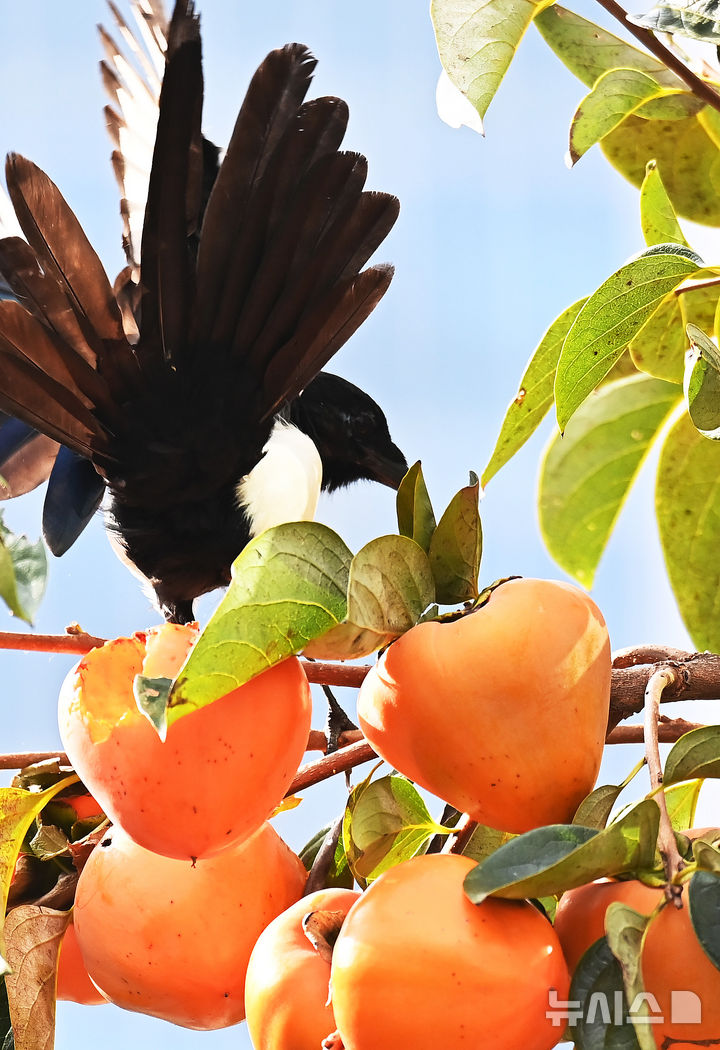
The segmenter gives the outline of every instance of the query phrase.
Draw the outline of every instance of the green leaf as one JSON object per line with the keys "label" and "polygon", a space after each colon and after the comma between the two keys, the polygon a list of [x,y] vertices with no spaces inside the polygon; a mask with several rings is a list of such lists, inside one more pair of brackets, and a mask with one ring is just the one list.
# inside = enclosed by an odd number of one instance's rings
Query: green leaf
{"label": "green leaf", "polygon": [[716,875],[720,875],[720,850],[710,842],[704,838],[695,840],[692,844],[692,849],[693,857],[699,870],[710,872]]}
{"label": "green leaf", "polygon": [[479,863],[483,861],[503,845],[515,837],[512,833],[502,831],[483,825],[477,825],[473,831],[468,841],[462,851],[462,855],[470,858]]}
{"label": "green leaf", "polygon": [[611,902],[606,911],[605,922],[607,942],[622,970],[626,1001],[631,1004],[629,1015],[632,1021],[636,1037],[641,1050],[656,1050],[656,1043],[647,1019],[650,1015],[649,1005],[644,996],[644,989],[641,968],[641,954],[644,933],[650,921],[650,917],[641,915],[629,906],[619,902]]}
{"label": "green leaf", "polygon": [[634,362],[638,369],[655,377],[679,384],[683,382],[687,345],[686,324],[693,323],[707,333],[712,333],[715,319],[715,312],[718,301],[718,288],[688,285],[670,293],[632,340],[629,347]]}
{"label": "green leaf", "polygon": [[24,535],[15,535],[5,527],[0,516],[0,596],[14,615],[31,625],[44,594],[47,580],[47,560],[44,546],[41,540],[33,543]]}
{"label": "green leaf", "polygon": [[401,776],[391,775],[375,781],[365,781],[352,791],[344,817],[342,839],[349,863],[356,880],[363,888],[386,870],[405,860],[424,852],[432,838],[437,834],[450,833],[434,821],[417,790],[411,782]]}
{"label": "green leaf", "polygon": [[600,831],[575,825],[554,825],[535,829],[511,840],[468,874],[464,884],[466,893],[472,902],[478,904],[490,895],[516,899],[555,895],[603,876],[611,876],[652,866],[659,823],[659,808],[653,800],[644,800],[607,828]]}
{"label": "green leaf", "polygon": [[646,245],[655,245],[665,243],[687,244],[676,217],[675,211],[666,190],[656,162],[652,160],[647,163],[645,176],[641,187],[640,200],[641,225]]}
{"label": "green leaf", "polygon": [[536,14],[549,4],[550,0],[442,0],[431,0],[431,15],[441,62],[453,84],[467,97],[482,118],[494,96],[524,34]]}
{"label": "green leaf", "polygon": [[430,542],[429,559],[435,586],[435,599],[442,604],[455,604],[473,599],[478,596],[478,577],[482,551],[482,531],[479,510],[479,483],[477,477],[471,473],[469,486],[463,488],[454,496],[441,518]]}
{"label": "green leaf", "polygon": [[629,44],[600,26],[565,8],[559,4],[554,4],[535,17],[535,24],[546,43],[566,66],[585,86],[590,87],[604,74],[612,69],[625,68],[640,70],[656,77],[665,71],[663,64],[648,53]]}
{"label": "green leaf", "polygon": [[679,399],[679,388],[663,381],[637,375],[604,386],[586,400],[569,422],[564,436],[555,435],[542,461],[538,497],[540,528],[548,550],[557,563],[584,586],[590,587],[599,562],[627,496],[657,434]]}
{"label": "green leaf", "polygon": [[580,804],[571,823],[587,827],[602,829],[606,826],[611,814],[614,804],[621,793],[645,766],[645,761],[641,760],[635,766],[621,784],[600,786],[591,792]]}
{"label": "green leaf", "polygon": [[412,539],[427,553],[436,524],[433,509],[423,475],[420,461],[417,461],[407,472],[398,489],[396,502],[399,533]]}
{"label": "green leaf", "polygon": [[554,382],[557,365],[564,340],[586,299],[580,299],[564,310],[548,329],[533,354],[522,377],[517,395],[507,410],[492,456],[482,475],[483,487],[510,460],[536,430],[551,407],[554,397]]}
{"label": "green leaf", "polygon": [[590,92],[580,103],[571,121],[569,141],[569,157],[572,165],[594,145],[650,100],[684,92],[681,86],[674,90],[663,86],[649,73],[630,68],[609,70],[601,75]]}
{"label": "green leaf", "polygon": [[340,537],[327,527],[315,522],[286,523],[267,530],[245,547],[233,564],[231,585],[194,647],[172,690],[167,712],[169,725],[183,714],[207,705],[288,656],[305,648],[311,640],[318,637],[343,620],[347,611],[346,594],[352,555]]}
{"label": "green leaf", "polygon": [[[720,196],[715,188],[720,182],[720,157],[715,130],[716,115],[709,106],[681,119],[644,120],[645,114],[628,117],[621,125],[602,140],[601,149],[611,164],[635,186],[641,187],[648,159],[654,158],[663,174],[663,180],[676,212],[680,217],[712,226],[720,225]],[[683,95],[649,104],[655,106],[673,103]]]}
{"label": "green leaf", "polygon": [[[570,1021],[570,1034],[578,1050],[640,1050],[633,1026],[629,1019],[624,990],[622,971],[620,965],[608,946],[607,939],[603,937],[597,941],[584,953],[573,975],[569,995],[571,1005],[579,1004],[579,1008],[573,1011]],[[619,1001],[622,1005],[622,1014],[617,1016],[616,1005]],[[599,1009],[597,1004],[607,1004],[608,1010]]]}
{"label": "green leaf", "polygon": [[669,816],[672,827],[676,832],[682,832],[694,826],[695,813],[702,784],[700,778],[685,783],[677,784],[667,787],[664,792]]}
{"label": "green leaf", "polygon": [[717,614],[720,597],[720,444],[706,439],[695,428],[687,415],[683,415],[672,427],[662,447],[656,484],[655,503],[661,542],[670,581],[681,615],[696,647],[700,650],[720,651],[720,619]]}
{"label": "green leaf", "polygon": [[167,709],[173,680],[165,677],[155,678],[139,674],[133,679],[133,693],[136,704],[141,713],[146,717],[158,734],[160,740],[165,741],[167,734]]}
{"label": "green leaf", "polygon": [[[691,94],[679,77],[646,52],[628,44],[594,23],[556,4],[536,16],[535,23],[546,42],[569,70],[590,89],[603,74],[615,69],[631,69],[649,74],[665,87],[686,92],[669,98],[652,101],[643,106],[642,117],[668,120],[681,118],[702,110],[704,103]],[[644,158],[658,156],[651,152]]]}
{"label": "green leaf", "polygon": [[695,427],[704,437],[715,440],[720,439],[720,365],[717,348],[710,338],[694,325],[689,324],[686,331],[692,347],[686,357],[684,384],[684,391],[689,415]]}
{"label": "green leaf", "polygon": [[[325,881],[325,887],[352,888],[354,881],[347,859],[341,834],[337,842],[332,862]],[[326,825],[312,837],[298,854],[305,868],[309,872],[326,837],[334,825]]]}
{"label": "green leaf", "polygon": [[720,778],[720,725],[708,725],[690,731],[682,736],[673,746],[667,756],[663,782],[668,785],[696,779]]}
{"label": "green leaf", "polygon": [[689,250],[681,246],[665,245],[659,253],[652,249],[627,264],[609,278],[587,301],[579,313],[565,340],[558,365],[555,387],[558,422],[562,431],[573,414],[617,361],[634,336],[659,306],[666,295],[700,267],[686,255]]}
{"label": "green leaf", "polygon": [[52,1050],[54,1042],[55,1016],[55,977],[60,943],[70,921],[71,914],[33,905],[21,905],[8,913],[5,926],[8,960],[13,971],[5,976],[14,1036],[15,1050]]}
{"label": "green leaf", "polygon": [[717,0],[675,0],[671,3],[660,3],[641,15],[633,16],[627,15],[628,21],[658,33],[667,33],[707,43],[720,43],[720,23]]}
{"label": "green leaf", "polygon": [[720,968],[720,876],[708,871],[697,871],[690,880],[688,891],[688,903],[691,922],[702,948],[715,967]]}
{"label": "green leaf", "polygon": [[[5,914],[8,894],[20,848],[29,830],[47,802],[65,788],[78,781],[77,776],[73,775],[60,781],[44,791],[32,792],[16,788],[0,788],[0,914]],[[8,968],[4,959],[0,958],[0,976],[7,973]],[[0,951],[5,952],[0,934]]]}
{"label": "green leaf", "polygon": [[371,540],[352,560],[349,577],[346,620],[304,648],[307,656],[319,659],[348,659],[366,655],[385,645],[415,625],[436,595],[428,556],[415,541],[405,536],[390,535]]}
{"label": "green leaf", "polygon": [[605,785],[597,788],[593,791],[582,801],[573,818],[573,824],[600,830],[606,827],[615,802],[623,789],[623,785]]}

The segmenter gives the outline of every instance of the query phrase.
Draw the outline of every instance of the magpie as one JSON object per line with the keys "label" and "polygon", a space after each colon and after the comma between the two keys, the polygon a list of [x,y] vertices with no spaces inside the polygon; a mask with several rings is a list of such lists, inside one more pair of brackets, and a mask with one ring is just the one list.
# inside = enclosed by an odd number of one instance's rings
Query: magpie
{"label": "magpie", "polygon": [[[273,460],[305,477],[304,511],[310,517],[320,480],[328,490],[365,477],[398,487],[406,460],[391,440],[383,413],[361,390],[320,370],[373,310],[391,282],[392,268],[383,264],[362,268],[396,221],[399,203],[392,195],[364,191],[367,163],[360,154],[339,150],[347,122],[347,106],[334,97],[305,100],[316,62],[304,45],[294,43],[269,54],[252,78],[225,156],[207,188],[207,150],[200,131],[203,83],[199,19],[190,0],[178,0],[171,20],[140,250],[140,280],[133,291],[132,324],[127,319],[127,278],[113,289],[77,220],[53,182],[29,160],[10,154],[6,168],[7,186],[24,236],[0,239],[0,268],[14,297],[0,302],[0,410],[7,416],[0,430],[25,427],[25,444],[42,441],[63,483],[48,489],[75,507],[79,522],[95,499],[105,496],[107,528],[131,564],[149,582],[168,621],[188,622],[197,596],[229,582],[230,564],[252,535],[274,518],[260,507],[264,486],[254,482]],[[1,471],[12,492],[32,483],[21,467],[23,435],[16,434],[16,448]]]}
{"label": "magpie", "polygon": [[121,309],[125,296],[113,294],[101,266],[76,219],[50,179],[27,160],[11,154],[7,167],[8,188],[25,237],[0,240],[0,268],[18,300],[0,302],[0,408],[8,415],[0,433],[15,429],[14,448],[1,472],[13,495],[44,472],[22,470],[23,444],[44,442],[43,462],[57,454],[47,500],[71,505],[80,523],[106,493],[108,527],[130,561],[150,583],[168,620],[190,620],[194,597],[229,582],[229,565],[253,532],[273,521],[256,507],[264,494],[252,478],[269,461],[311,460],[319,455],[326,490],[366,477],[397,486],[406,466],[403,455],[391,441],[382,410],[359,389],[319,370],[369,314],[386,290],[393,271],[384,265],[361,269],[394,223],[399,205],[391,195],[363,191],[367,164],[360,154],[340,152],[348,108],[335,97],[304,101],[316,62],[303,45],[293,44],[270,54],[252,79],[225,158],[206,193],[208,151],[201,137],[202,76],[199,21],[189,0],[179,0],[172,19],[141,247],[141,283],[136,289],[137,343],[129,340]]}

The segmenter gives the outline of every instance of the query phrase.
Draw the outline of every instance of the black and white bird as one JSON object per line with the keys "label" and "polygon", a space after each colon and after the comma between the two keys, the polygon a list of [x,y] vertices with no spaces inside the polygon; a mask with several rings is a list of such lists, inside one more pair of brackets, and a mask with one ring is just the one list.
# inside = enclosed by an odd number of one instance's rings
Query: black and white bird
{"label": "black and white bird", "polygon": [[252,79],[223,162],[200,130],[203,87],[199,22],[190,0],[178,0],[170,26],[139,258],[135,257],[136,232],[125,239],[129,265],[112,288],[77,220],[51,180],[29,161],[11,154],[5,171],[15,213],[25,236],[0,239],[0,268],[14,297],[0,302],[0,430],[0,473],[12,496],[51,475],[43,518],[52,550],[67,550],[105,495],[107,526],[131,563],[149,581],[168,620],[189,621],[196,596],[228,583],[230,563],[252,535],[277,521],[312,517],[320,486],[329,491],[364,477],[397,487],[407,465],[377,404],[357,387],[320,370],[367,317],[388,287],[393,271],[385,265],[362,268],[395,222],[399,204],[390,194],[364,192],[366,161],[360,154],[340,151],[348,109],[337,97],[304,101],[316,62],[303,45],[293,44],[269,54]]}

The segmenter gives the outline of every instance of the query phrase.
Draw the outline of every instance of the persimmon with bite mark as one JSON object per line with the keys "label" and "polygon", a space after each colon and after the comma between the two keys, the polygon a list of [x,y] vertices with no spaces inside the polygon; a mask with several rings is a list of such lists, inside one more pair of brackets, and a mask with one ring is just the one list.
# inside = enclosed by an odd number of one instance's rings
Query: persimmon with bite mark
{"label": "persimmon with bite mark", "polygon": [[64,681],[59,700],[59,726],[65,750],[83,782],[113,822],[121,825],[140,845],[175,859],[207,857],[248,837],[266,820],[287,790],[305,751],[311,718],[310,689],[299,660],[291,657],[215,702],[176,721],[169,728],[164,743],[135,704],[132,681],[139,672],[151,677],[175,677],[198,635],[197,625],[165,625],[131,637],[116,639],[87,654]]}
{"label": "persimmon with bite mark", "polygon": [[611,672],[610,644],[604,618],[589,597],[573,585],[545,580],[517,579],[497,587],[484,607],[453,622],[428,622],[417,625],[391,645],[364,679],[358,698],[359,724],[371,746],[388,762],[407,777],[481,823],[516,834],[544,824],[569,822],[582,799],[594,786],[602,755],[609,707]]}
{"label": "persimmon with bite mark", "polygon": [[106,839],[94,849],[79,878],[74,909],[74,920],[80,949],[90,977],[109,1000],[119,1006],[161,1018],[192,1029],[211,1030],[235,1024],[244,1019],[244,981],[250,953],[263,928],[300,897],[307,877],[301,862],[269,824],[264,824],[249,840],[214,857],[194,863],[159,856],[134,843],[120,828],[113,828]]}

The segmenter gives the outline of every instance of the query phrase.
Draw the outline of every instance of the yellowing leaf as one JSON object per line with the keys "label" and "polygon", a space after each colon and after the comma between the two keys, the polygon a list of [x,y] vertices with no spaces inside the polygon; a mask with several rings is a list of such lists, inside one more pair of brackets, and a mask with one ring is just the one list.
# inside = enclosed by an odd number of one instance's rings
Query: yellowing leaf
{"label": "yellowing leaf", "polygon": [[589,149],[650,100],[681,93],[681,88],[673,89],[665,87],[651,74],[633,69],[612,69],[602,75],[595,84],[590,92],[580,103],[571,121],[569,144],[569,157],[573,165]]}
{"label": "yellowing leaf", "polygon": [[550,325],[528,364],[522,377],[517,395],[507,410],[492,456],[482,475],[482,482],[484,486],[524,444],[540,424],[553,403],[553,389],[557,364],[565,337],[586,300],[582,298],[570,306]]}
{"label": "yellowing leaf", "polygon": [[672,427],[663,445],[658,470],[655,498],[658,526],[668,574],[681,615],[696,647],[700,650],[720,652],[720,443],[706,439],[696,429],[685,413]]}
{"label": "yellowing leaf", "polygon": [[549,446],[541,467],[538,502],[541,532],[548,550],[557,563],[584,586],[591,587],[596,569],[629,491],[661,426],[680,399],[680,387],[643,376],[636,376],[606,385],[589,397],[569,422],[564,436],[556,435]]}
{"label": "yellowing leaf", "polygon": [[70,921],[71,914],[33,905],[22,905],[9,912],[5,924],[6,952],[12,971],[5,977],[14,1037],[14,1050],[52,1050],[54,1043],[55,1015],[55,979],[60,943]]}
{"label": "yellowing leaf", "polygon": [[431,0],[431,14],[441,61],[452,82],[468,99],[483,118],[525,32],[535,16],[549,4],[551,0],[455,0]]}

